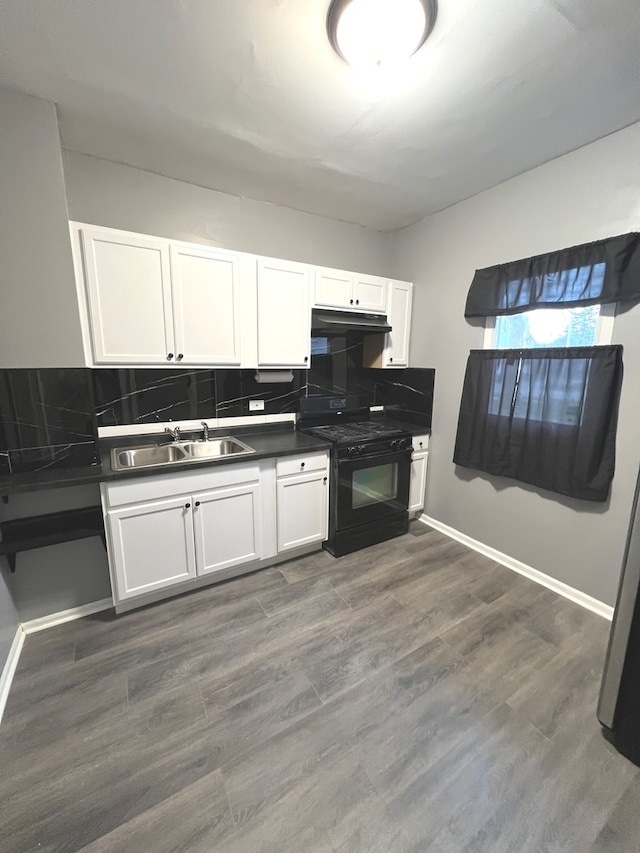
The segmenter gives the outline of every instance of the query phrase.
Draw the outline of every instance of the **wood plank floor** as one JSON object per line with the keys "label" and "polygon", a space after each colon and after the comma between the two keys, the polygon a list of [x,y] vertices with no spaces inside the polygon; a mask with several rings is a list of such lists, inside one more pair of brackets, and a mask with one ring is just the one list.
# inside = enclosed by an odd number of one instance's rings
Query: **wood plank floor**
{"label": "wood plank floor", "polygon": [[603,740],[594,714],[609,626],[605,621],[418,523],[408,535],[335,561],[324,552],[119,617],[106,612],[27,637],[0,731],[0,849],[5,853],[35,851],[277,853],[473,853],[634,852],[640,850],[640,772]]}

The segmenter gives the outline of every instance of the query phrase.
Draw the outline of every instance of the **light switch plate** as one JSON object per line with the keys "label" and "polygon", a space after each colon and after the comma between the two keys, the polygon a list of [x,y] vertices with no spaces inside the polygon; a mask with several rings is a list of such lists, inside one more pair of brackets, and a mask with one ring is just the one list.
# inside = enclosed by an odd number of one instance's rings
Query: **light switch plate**
{"label": "light switch plate", "polygon": [[265,406],[264,404],[264,400],[249,400],[249,411],[264,411]]}

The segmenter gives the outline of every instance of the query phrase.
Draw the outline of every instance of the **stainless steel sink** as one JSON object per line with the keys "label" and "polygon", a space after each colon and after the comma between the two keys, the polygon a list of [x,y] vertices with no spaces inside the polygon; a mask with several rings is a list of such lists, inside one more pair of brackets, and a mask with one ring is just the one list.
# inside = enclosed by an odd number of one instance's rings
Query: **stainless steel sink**
{"label": "stainless steel sink", "polygon": [[112,457],[113,467],[119,469],[145,467],[170,464],[176,462],[185,460],[185,451],[179,444],[160,446],[155,445],[113,450]]}
{"label": "stainless steel sink", "polygon": [[147,445],[125,448],[114,448],[111,453],[112,467],[116,470],[151,467],[168,466],[178,463],[193,462],[217,458],[251,454],[256,451],[242,442],[230,436],[216,438],[206,441],[197,441],[177,442],[165,445]]}
{"label": "stainless steel sink", "polygon": [[211,439],[207,441],[200,441],[185,443],[182,446],[185,452],[191,457],[199,459],[235,455],[246,454],[255,452],[252,448],[235,438],[229,436],[217,439]]}

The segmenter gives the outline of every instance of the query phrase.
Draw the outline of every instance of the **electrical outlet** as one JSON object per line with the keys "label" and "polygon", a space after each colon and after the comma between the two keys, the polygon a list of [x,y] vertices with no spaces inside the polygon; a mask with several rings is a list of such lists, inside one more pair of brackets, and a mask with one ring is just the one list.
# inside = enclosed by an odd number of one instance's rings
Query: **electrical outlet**
{"label": "electrical outlet", "polygon": [[249,400],[249,411],[251,412],[264,411],[265,406],[264,405],[264,400]]}

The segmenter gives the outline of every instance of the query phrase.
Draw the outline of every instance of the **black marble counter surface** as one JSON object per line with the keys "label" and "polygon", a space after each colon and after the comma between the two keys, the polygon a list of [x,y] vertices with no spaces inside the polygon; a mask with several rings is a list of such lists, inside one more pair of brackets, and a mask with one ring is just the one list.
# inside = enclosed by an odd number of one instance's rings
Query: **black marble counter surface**
{"label": "black marble counter surface", "polygon": [[[115,447],[130,447],[151,444],[166,443],[166,437],[161,434],[124,436],[100,441],[101,464],[74,468],[45,470],[0,476],[0,495],[8,495],[33,491],[91,484],[134,478],[145,477],[220,465],[228,465],[252,460],[326,450],[331,447],[330,443],[296,431],[291,424],[275,424],[210,429],[210,438],[233,435],[239,438],[256,451],[252,454],[192,461],[161,466],[115,471],[111,465],[111,449]],[[201,438],[202,431],[192,433],[185,431],[181,439]]]}
{"label": "black marble counter surface", "polygon": [[386,415],[384,412],[372,413],[372,420],[380,421],[387,425],[401,429],[412,434],[412,436],[419,435],[431,435],[431,428],[397,418]]}

